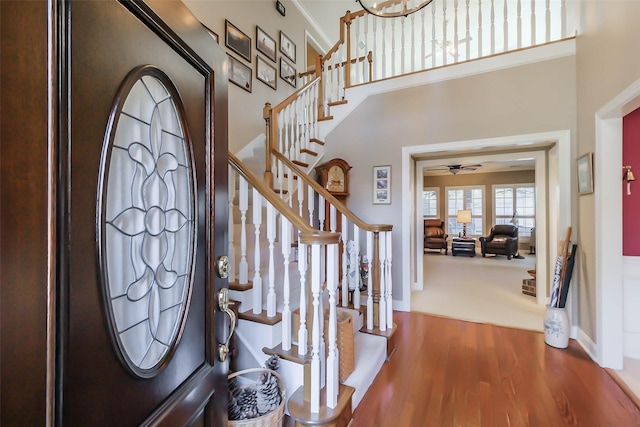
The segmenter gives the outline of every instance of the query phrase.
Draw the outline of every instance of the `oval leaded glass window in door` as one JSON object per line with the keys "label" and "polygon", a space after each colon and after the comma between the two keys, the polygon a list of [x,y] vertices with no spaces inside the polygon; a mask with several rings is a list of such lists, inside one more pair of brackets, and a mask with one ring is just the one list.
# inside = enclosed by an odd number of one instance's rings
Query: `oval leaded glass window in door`
{"label": "oval leaded glass window in door", "polygon": [[196,210],[195,175],[183,107],[177,90],[167,75],[153,66],[144,66],[132,70],[123,83],[113,106],[103,145],[97,208],[98,247],[105,309],[116,351],[125,365],[138,377],[153,377],[164,367],[173,353],[181,335],[189,305],[196,247]]}

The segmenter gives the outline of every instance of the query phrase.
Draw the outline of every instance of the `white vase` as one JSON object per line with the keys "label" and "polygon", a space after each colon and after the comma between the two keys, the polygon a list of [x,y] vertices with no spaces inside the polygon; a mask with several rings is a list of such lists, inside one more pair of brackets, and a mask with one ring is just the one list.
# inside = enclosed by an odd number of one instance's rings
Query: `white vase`
{"label": "white vase", "polygon": [[546,344],[558,348],[567,348],[568,346],[570,331],[570,323],[568,314],[565,308],[551,307],[548,304],[544,314],[544,331]]}

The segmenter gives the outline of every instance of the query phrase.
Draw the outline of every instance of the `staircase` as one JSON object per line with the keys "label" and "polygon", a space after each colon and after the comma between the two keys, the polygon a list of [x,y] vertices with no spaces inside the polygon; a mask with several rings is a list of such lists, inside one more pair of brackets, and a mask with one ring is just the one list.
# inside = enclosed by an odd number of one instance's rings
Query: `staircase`
{"label": "staircase", "polygon": [[[232,298],[237,301],[240,320],[238,324],[236,370],[260,366],[272,353],[280,356],[280,372],[284,379],[288,396],[287,412],[298,425],[347,425],[355,409],[382,365],[395,351],[392,303],[392,226],[382,224],[367,224],[318,184],[312,176],[314,168],[323,160],[326,134],[334,127],[332,109],[353,109],[347,95],[352,87],[418,70],[415,58],[420,58],[422,69],[449,65],[446,58],[437,58],[435,28],[441,24],[445,35],[451,19],[457,31],[457,1],[452,19],[444,1],[442,15],[432,8],[430,19],[422,9],[420,25],[416,26],[416,16],[412,15],[412,27],[424,35],[428,27],[433,51],[426,57],[424,48],[418,53],[413,42],[410,54],[396,47],[394,23],[380,23],[381,31],[377,33],[377,21],[363,13],[347,14],[341,20],[341,38],[325,56],[317,58],[315,70],[300,76],[306,85],[274,107],[267,103],[263,114],[266,124],[264,147],[256,150],[264,155],[264,174],[259,178],[254,155],[251,167],[230,154],[229,248],[232,267],[229,280]],[[544,24],[547,29],[544,38],[536,38],[534,28],[528,42],[524,44],[521,24],[517,24],[517,44],[511,48],[506,35],[509,26],[505,24],[504,45],[496,50],[493,0],[491,2],[490,24],[483,28],[480,19],[482,8],[478,9],[477,45],[472,50],[469,20],[470,2],[465,2],[467,20],[464,56],[454,56],[453,63],[466,61],[551,41],[550,25],[552,12],[562,16],[559,40],[565,36],[565,0],[546,1]],[[355,369],[343,383],[338,380],[339,360],[337,325],[339,316],[350,315],[354,326]],[[365,292],[361,292],[359,280],[363,269],[370,272]],[[483,34],[489,27],[492,35],[488,50],[483,44]],[[531,28],[536,26],[535,4],[531,1]],[[375,47],[365,55],[359,54],[363,45]],[[518,0],[518,21],[522,20],[521,5],[528,2]],[[505,23],[509,15],[506,2],[502,2]],[[454,36],[455,44],[464,43]],[[300,320],[294,326],[294,315]]]}

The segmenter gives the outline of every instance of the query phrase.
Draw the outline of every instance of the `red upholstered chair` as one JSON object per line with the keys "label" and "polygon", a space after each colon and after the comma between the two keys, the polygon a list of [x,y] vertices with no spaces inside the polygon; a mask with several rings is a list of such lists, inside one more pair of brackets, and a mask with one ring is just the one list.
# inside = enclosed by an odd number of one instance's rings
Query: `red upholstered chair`
{"label": "red upholstered chair", "polygon": [[448,252],[447,240],[448,236],[444,230],[444,221],[440,219],[424,219],[424,249],[436,249],[440,251],[444,249],[446,255]]}

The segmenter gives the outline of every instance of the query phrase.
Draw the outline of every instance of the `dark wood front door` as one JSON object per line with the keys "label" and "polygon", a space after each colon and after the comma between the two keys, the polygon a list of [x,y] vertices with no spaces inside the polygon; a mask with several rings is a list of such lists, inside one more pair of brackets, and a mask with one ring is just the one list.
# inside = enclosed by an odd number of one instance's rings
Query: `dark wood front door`
{"label": "dark wood front door", "polygon": [[60,4],[61,145],[59,150],[58,219],[60,292],[58,302],[56,422],[69,426],[202,425],[226,425],[226,364],[218,360],[216,346],[227,337],[228,318],[216,308],[216,294],[226,283],[216,274],[215,261],[226,248],[227,203],[226,76],[221,65],[221,52],[181,2],[70,1]]}

